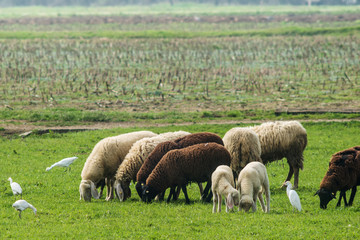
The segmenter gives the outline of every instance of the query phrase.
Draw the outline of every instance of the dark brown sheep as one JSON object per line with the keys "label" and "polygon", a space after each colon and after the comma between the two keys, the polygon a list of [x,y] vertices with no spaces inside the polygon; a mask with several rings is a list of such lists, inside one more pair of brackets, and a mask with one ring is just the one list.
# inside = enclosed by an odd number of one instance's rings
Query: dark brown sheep
{"label": "dark brown sheep", "polygon": [[[355,146],[355,147],[344,150],[337,153],[333,154],[331,159],[329,163],[329,167],[327,172],[324,177],[320,185],[320,189],[316,193],[315,195],[318,195],[320,199],[320,206],[322,209],[326,209],[327,205],[330,200],[334,199],[337,191],[340,191],[340,195],[339,199],[337,203],[337,207],[341,205],[341,199],[344,199],[345,206],[351,206],[353,202],[356,192],[357,185],[360,185],[360,146]],[[350,199],[348,204],[346,198],[346,190],[352,189]]]}
{"label": "dark brown sheep", "polygon": [[190,182],[198,182],[198,183],[207,181],[211,185],[211,176],[215,169],[220,165],[230,165],[231,161],[230,153],[221,145],[217,143],[201,143],[181,149],[172,150],[165,155],[159,162],[147,179],[143,192],[143,196],[142,200],[149,203],[158,194],[166,190],[168,187],[181,186],[185,196],[186,203],[190,203],[185,186]]}
{"label": "dark brown sheep", "polygon": [[[137,180],[136,189],[141,199],[142,197],[143,187],[146,182],[146,180],[160,160],[168,151],[175,149],[179,149],[183,148],[197,144],[203,143],[214,142],[219,144],[224,145],[222,139],[217,135],[213,133],[205,132],[201,132],[199,133],[194,133],[177,139],[173,141],[169,141],[161,143],[157,146],[155,148],[147,158],[137,174]],[[204,200],[208,193],[210,186],[205,187],[205,195],[202,194],[202,187],[200,183],[199,185],[200,191]],[[176,199],[175,190],[172,188],[169,196],[167,201],[170,201],[172,194]]]}

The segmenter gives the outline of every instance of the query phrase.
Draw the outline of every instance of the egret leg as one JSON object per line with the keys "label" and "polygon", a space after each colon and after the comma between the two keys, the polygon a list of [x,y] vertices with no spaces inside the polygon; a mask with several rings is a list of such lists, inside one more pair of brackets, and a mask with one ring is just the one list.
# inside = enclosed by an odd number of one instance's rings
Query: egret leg
{"label": "egret leg", "polygon": [[19,209],[19,217],[21,220],[21,211]]}

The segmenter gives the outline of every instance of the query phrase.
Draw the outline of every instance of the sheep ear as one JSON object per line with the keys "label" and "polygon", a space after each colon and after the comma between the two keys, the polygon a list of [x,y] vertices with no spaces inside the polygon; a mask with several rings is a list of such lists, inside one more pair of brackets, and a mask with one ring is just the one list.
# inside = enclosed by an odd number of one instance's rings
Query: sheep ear
{"label": "sheep ear", "polygon": [[320,190],[318,190],[314,195],[314,196],[319,195]]}
{"label": "sheep ear", "polygon": [[120,183],[119,182],[116,186],[116,193],[118,197],[121,202],[124,200],[124,193]]}
{"label": "sheep ear", "polygon": [[226,203],[229,209],[232,209],[234,207],[234,203],[233,198],[230,192],[227,197],[227,199]]}
{"label": "sheep ear", "polygon": [[94,183],[92,181],[90,182],[91,188],[91,192],[92,196],[96,199],[99,199],[99,196]]}

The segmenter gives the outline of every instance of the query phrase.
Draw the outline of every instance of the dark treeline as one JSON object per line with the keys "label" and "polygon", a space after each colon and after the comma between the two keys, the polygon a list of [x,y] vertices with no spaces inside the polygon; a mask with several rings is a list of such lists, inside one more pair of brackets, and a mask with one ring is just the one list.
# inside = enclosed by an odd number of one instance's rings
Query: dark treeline
{"label": "dark treeline", "polygon": [[11,0],[13,1],[5,0],[0,0],[0,6],[4,7],[17,6],[105,6],[128,5],[133,5],[140,4],[147,5],[166,2],[172,5],[183,2],[210,3],[216,5],[243,4],[251,4],[274,5],[280,4],[301,5],[338,5],[359,4],[360,0],[195,0],[191,1],[187,0]]}

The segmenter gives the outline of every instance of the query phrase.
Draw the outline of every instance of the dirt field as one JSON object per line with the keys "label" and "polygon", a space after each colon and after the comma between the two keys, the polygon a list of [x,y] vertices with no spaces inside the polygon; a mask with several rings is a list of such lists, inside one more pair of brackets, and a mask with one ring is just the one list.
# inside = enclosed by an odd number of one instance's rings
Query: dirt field
{"label": "dirt field", "polygon": [[199,17],[195,16],[83,16],[61,17],[50,18],[46,17],[33,17],[29,18],[27,17],[8,19],[0,19],[0,25],[18,24],[35,25],[69,24],[74,24],[78,23],[83,24],[105,24],[109,23],[122,24],[132,24],[155,23],[167,24],[165,23],[195,22],[220,23],[252,22],[302,22],[307,23],[345,21],[356,21],[360,19],[360,13],[358,14],[323,15],[318,14],[310,15],[290,15],[267,16],[263,15],[255,16],[203,16]]}

